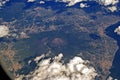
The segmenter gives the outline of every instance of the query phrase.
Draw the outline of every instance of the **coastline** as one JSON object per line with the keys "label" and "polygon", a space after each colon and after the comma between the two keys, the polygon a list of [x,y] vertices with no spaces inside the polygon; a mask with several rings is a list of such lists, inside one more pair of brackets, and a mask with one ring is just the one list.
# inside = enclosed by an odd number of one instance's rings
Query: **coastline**
{"label": "coastline", "polygon": [[110,76],[114,78],[112,79],[116,79],[120,80],[120,64],[119,66],[120,62],[120,35],[119,35],[113,31],[120,25],[120,21],[106,28],[105,31],[106,35],[112,38],[117,41],[118,49],[115,54],[112,64],[110,71],[109,77]]}

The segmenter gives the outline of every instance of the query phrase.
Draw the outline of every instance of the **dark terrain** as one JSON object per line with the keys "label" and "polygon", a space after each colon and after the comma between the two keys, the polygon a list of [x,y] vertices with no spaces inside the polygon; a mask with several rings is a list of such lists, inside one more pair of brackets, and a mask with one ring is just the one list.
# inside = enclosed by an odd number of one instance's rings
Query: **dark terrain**
{"label": "dark terrain", "polygon": [[[8,73],[15,77],[19,74],[27,74],[33,70],[35,69],[36,65],[34,62],[31,64],[27,64],[29,60],[33,60],[36,56],[38,56],[42,54],[46,54],[50,52],[48,56],[46,57],[52,57],[62,52],[63,53],[65,57],[64,59],[66,62],[70,59],[77,55],[81,57],[86,60],[90,61],[92,66],[94,66],[97,71],[99,75],[97,79],[100,80],[105,80],[106,78],[109,74],[109,69],[110,69],[112,65],[112,60],[114,66],[114,61],[113,61],[115,53],[117,54],[119,51],[118,47],[119,45],[119,41],[117,47],[117,43],[115,38],[114,40],[111,32],[110,35],[109,35],[105,33],[106,28],[107,28],[113,24],[117,23],[120,19],[119,15],[110,14],[106,15],[104,11],[105,10],[100,9],[89,13],[86,11],[82,9],[76,8],[76,6],[70,8],[70,7],[65,8],[61,11],[60,12],[61,7],[56,5],[54,5],[58,7],[57,8],[56,10],[55,7],[51,7],[50,3],[47,3],[50,5],[37,5],[27,4],[28,7],[26,7],[26,3],[20,2],[14,2],[14,5],[10,4],[1,10],[0,11],[0,24],[7,25],[10,29],[12,34],[14,33],[18,35],[18,38],[14,37],[9,37],[5,39],[1,39],[0,42],[0,58],[1,64],[5,65],[5,69],[8,69]],[[26,33],[29,37],[30,38],[24,38],[20,36],[21,31],[22,32]],[[93,7],[93,11],[94,9],[96,7]],[[99,6],[96,3],[97,7]],[[32,65],[32,67],[29,66]],[[112,68],[111,71],[112,73]]]}

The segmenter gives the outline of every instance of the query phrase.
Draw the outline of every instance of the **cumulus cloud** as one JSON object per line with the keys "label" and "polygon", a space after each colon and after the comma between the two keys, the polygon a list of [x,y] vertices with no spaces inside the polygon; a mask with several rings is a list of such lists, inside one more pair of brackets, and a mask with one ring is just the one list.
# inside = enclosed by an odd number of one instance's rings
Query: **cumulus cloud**
{"label": "cumulus cloud", "polygon": [[29,0],[26,2],[35,2],[37,0]]}
{"label": "cumulus cloud", "polygon": [[110,5],[114,5],[118,3],[120,1],[118,0],[98,0],[98,1],[106,6]]}
{"label": "cumulus cloud", "polygon": [[111,11],[112,12],[117,11],[117,5],[119,2],[119,0],[99,0],[99,3],[107,7],[107,9]]}
{"label": "cumulus cloud", "polygon": [[43,1],[38,2],[41,4],[45,4],[45,2]]}
{"label": "cumulus cloud", "polygon": [[74,5],[79,2],[86,1],[88,0],[62,0],[62,2],[68,3],[68,6],[70,6]]}
{"label": "cumulus cloud", "polygon": [[110,76],[106,79],[109,80],[117,80],[119,79],[115,79]]}
{"label": "cumulus cloud", "polygon": [[86,4],[86,3],[80,3],[80,8],[90,7]]}
{"label": "cumulus cloud", "polygon": [[[68,3],[68,6],[72,6],[75,5],[76,3],[78,3],[78,2],[82,2],[82,1],[88,2],[88,1],[95,1],[98,2],[100,5],[103,5],[106,6],[108,9],[113,12],[117,10],[117,6],[116,5],[117,3],[119,3],[119,0],[62,0],[62,2]],[[111,7],[109,7],[110,5]],[[56,0],[59,1],[59,0]],[[61,1],[61,0],[60,1]],[[81,6],[80,6],[81,7]],[[108,7],[107,6],[108,6]]]}
{"label": "cumulus cloud", "polygon": [[120,26],[117,26],[119,27],[115,29],[114,32],[118,34],[119,36],[120,34]]}
{"label": "cumulus cloud", "polygon": [[112,6],[107,8],[112,12],[117,11],[117,7],[116,6]]}
{"label": "cumulus cloud", "polygon": [[97,75],[96,71],[95,71],[94,67],[88,65],[90,64],[89,61],[85,60],[84,60],[80,57],[78,57],[76,56],[67,63],[63,63],[61,60],[63,56],[63,54],[59,54],[59,55],[54,57],[54,58],[43,59],[42,61],[38,63],[38,60],[42,58],[43,56],[43,55],[39,57],[37,57],[36,56],[35,61],[37,61],[38,66],[37,67],[35,70],[35,71],[29,73],[31,74],[26,75],[22,75],[15,79],[18,80],[22,80],[23,76],[26,80],[94,80],[94,79]]}
{"label": "cumulus cloud", "polygon": [[[69,6],[71,6],[79,2],[82,2],[82,1],[95,1],[101,4],[103,4],[103,5],[108,6],[108,5],[114,5],[117,4],[119,2],[119,0],[62,0],[63,2],[67,2]],[[59,0],[57,0],[58,2]],[[61,1],[61,0],[60,1]]]}
{"label": "cumulus cloud", "polygon": [[0,6],[2,6],[7,2],[9,2],[9,0],[0,0]]}
{"label": "cumulus cloud", "polygon": [[8,27],[4,25],[0,25],[0,37],[4,37],[8,35],[9,33],[9,28]]}

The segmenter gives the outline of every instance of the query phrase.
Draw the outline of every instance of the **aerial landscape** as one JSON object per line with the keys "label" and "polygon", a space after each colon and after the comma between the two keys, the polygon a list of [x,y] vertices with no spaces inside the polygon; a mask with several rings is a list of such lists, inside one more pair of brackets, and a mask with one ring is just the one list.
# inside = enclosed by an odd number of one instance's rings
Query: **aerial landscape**
{"label": "aerial landscape", "polygon": [[120,22],[120,0],[0,0],[0,64],[8,76],[13,80],[120,80]]}

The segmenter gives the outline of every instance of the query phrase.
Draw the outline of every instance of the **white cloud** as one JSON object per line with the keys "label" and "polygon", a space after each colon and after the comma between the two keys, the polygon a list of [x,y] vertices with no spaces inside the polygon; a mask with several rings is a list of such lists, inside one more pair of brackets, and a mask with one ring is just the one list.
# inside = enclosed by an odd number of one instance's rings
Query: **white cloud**
{"label": "white cloud", "polygon": [[74,5],[79,2],[85,1],[87,0],[62,0],[62,2],[67,2],[68,4],[68,6],[70,6]]}
{"label": "white cloud", "polygon": [[[95,70],[92,66],[87,66],[91,63],[88,62],[90,61],[84,60],[80,57],[77,57],[77,56],[70,60],[69,63],[62,63],[61,60],[63,56],[63,54],[59,54],[59,55],[54,57],[54,58],[43,59],[42,61],[38,63],[38,62],[37,60],[38,65],[36,69],[35,70],[35,71],[29,73],[31,74],[26,75],[22,75],[17,78],[16,79],[16,80],[20,80],[20,79],[22,80],[22,77],[24,77],[28,80],[94,80],[94,78],[95,78],[97,74]],[[50,61],[53,60],[52,62]]]}
{"label": "white cloud", "polygon": [[[68,6],[71,6],[79,2],[82,2],[82,1],[95,1],[97,2],[104,5],[104,6],[113,5],[117,4],[119,2],[119,0],[62,0],[62,2],[67,2],[68,3]],[[58,2],[59,0],[57,0]],[[61,0],[60,1],[61,1]]]}
{"label": "white cloud", "polygon": [[109,80],[117,80],[119,79],[114,79],[110,76],[106,79]]}
{"label": "white cloud", "polygon": [[45,4],[45,2],[43,1],[38,2],[41,4]]}
{"label": "white cloud", "polygon": [[[117,6],[116,5],[117,3],[119,3],[119,0],[62,0],[62,2],[68,3],[68,5],[67,6],[72,6],[79,2],[86,1],[87,3],[88,1],[95,1],[98,2],[100,5],[103,5],[106,6],[108,9],[113,12],[117,10]],[[107,7],[108,6],[111,5],[112,7]],[[80,7],[85,5],[82,5]],[[59,0],[56,0],[59,1]],[[61,0],[60,1],[61,1]]]}
{"label": "white cloud", "polygon": [[2,6],[7,2],[10,0],[0,0],[0,6]]}
{"label": "white cloud", "polygon": [[86,4],[86,3],[80,3],[80,8],[90,7]]}
{"label": "white cloud", "polygon": [[117,7],[116,6],[112,6],[107,8],[112,12],[117,11]]}
{"label": "white cloud", "polygon": [[29,0],[26,2],[35,2],[37,0]]}
{"label": "white cloud", "polygon": [[4,37],[8,35],[9,33],[9,28],[8,27],[4,25],[0,25],[0,37]]}
{"label": "white cloud", "polygon": [[120,26],[117,26],[119,27],[115,29],[114,32],[118,34],[119,36],[120,34]]}
{"label": "white cloud", "polygon": [[118,3],[120,1],[118,0],[100,0],[98,1],[106,6],[109,5],[114,5]]}

